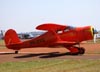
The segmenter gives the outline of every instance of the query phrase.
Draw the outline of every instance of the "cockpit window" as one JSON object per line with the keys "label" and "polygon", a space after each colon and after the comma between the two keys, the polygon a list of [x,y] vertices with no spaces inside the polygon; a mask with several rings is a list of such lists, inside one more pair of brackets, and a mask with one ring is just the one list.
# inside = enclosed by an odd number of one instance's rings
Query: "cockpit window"
{"label": "cockpit window", "polygon": [[63,31],[66,32],[70,30],[75,29],[75,27],[71,26],[69,26]]}
{"label": "cockpit window", "polygon": [[69,29],[74,29],[76,28],[72,26],[68,26]]}
{"label": "cockpit window", "polygon": [[66,28],[64,31],[65,32],[69,31],[70,30]]}
{"label": "cockpit window", "polygon": [[58,35],[59,34],[63,33],[63,31],[57,31]]}
{"label": "cockpit window", "polygon": [[72,26],[69,26],[67,27],[63,30],[58,30],[57,33],[60,34],[64,32],[67,32],[76,28]]}

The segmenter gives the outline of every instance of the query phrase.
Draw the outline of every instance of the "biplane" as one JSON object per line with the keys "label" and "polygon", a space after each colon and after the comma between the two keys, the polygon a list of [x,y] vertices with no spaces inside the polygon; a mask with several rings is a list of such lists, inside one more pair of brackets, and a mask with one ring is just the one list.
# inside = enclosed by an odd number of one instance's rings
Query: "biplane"
{"label": "biplane", "polygon": [[5,44],[8,49],[12,49],[15,50],[16,55],[20,49],[27,48],[45,47],[51,47],[60,45],[64,47],[70,51],[70,54],[75,55],[84,54],[85,52],[85,48],[81,47],[80,48],[80,43],[83,41],[92,40],[94,36],[95,32],[94,34],[94,28],[91,26],[78,27],[74,27],[70,26],[57,24],[53,23],[44,23],[46,24],[42,24],[36,27],[36,29],[41,30],[47,31],[45,33],[37,37],[33,38],[29,40],[23,41],[20,40],[15,30],[11,29],[8,30],[5,34],[4,38]]}

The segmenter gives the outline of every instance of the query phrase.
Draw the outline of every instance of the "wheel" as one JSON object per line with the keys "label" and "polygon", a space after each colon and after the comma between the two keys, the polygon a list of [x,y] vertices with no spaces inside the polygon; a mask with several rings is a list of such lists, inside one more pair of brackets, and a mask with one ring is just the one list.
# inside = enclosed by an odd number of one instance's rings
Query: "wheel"
{"label": "wheel", "polygon": [[73,47],[75,46],[69,48],[70,52],[70,55],[78,55],[79,53],[79,51],[78,47]]}
{"label": "wheel", "polygon": [[81,47],[80,49],[79,47],[79,54],[84,54],[85,53],[85,49]]}
{"label": "wheel", "polygon": [[15,54],[18,54],[18,51],[15,51]]}

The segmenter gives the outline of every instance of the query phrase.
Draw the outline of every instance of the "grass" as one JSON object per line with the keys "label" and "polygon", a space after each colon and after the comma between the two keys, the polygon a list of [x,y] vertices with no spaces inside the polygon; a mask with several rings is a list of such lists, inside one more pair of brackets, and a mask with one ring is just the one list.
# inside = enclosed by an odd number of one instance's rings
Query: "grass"
{"label": "grass", "polygon": [[45,60],[36,60],[28,62],[15,62],[1,63],[0,66],[0,72],[3,72],[1,71],[6,72],[100,72],[100,60],[73,60],[67,59],[69,60],[61,59],[49,59],[51,60],[47,59]]}
{"label": "grass", "polygon": [[5,45],[4,40],[0,40],[0,49],[5,48],[6,48]]}

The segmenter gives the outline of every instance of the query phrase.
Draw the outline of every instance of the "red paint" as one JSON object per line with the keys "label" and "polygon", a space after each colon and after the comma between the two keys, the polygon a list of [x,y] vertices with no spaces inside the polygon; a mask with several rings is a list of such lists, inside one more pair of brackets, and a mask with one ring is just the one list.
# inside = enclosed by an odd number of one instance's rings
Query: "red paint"
{"label": "red paint", "polygon": [[78,52],[78,49],[73,47],[75,46],[73,45],[75,45],[83,41],[89,40],[93,39],[93,34],[91,28],[91,26],[81,27],[71,28],[68,26],[55,24],[53,23],[46,23],[48,24],[43,24],[38,26],[37,28],[36,26],[36,29],[43,30],[47,30],[47,32],[45,34],[41,35],[38,37],[34,38],[30,40],[24,41],[23,42],[19,40],[19,39],[16,32],[12,29],[9,29],[5,34],[5,38],[4,36],[5,43],[7,48],[15,50],[19,50],[23,48],[27,48],[40,47],[44,47],[49,46],[47,47],[51,46],[60,45],[67,47],[67,49],[68,49],[73,53]]}

